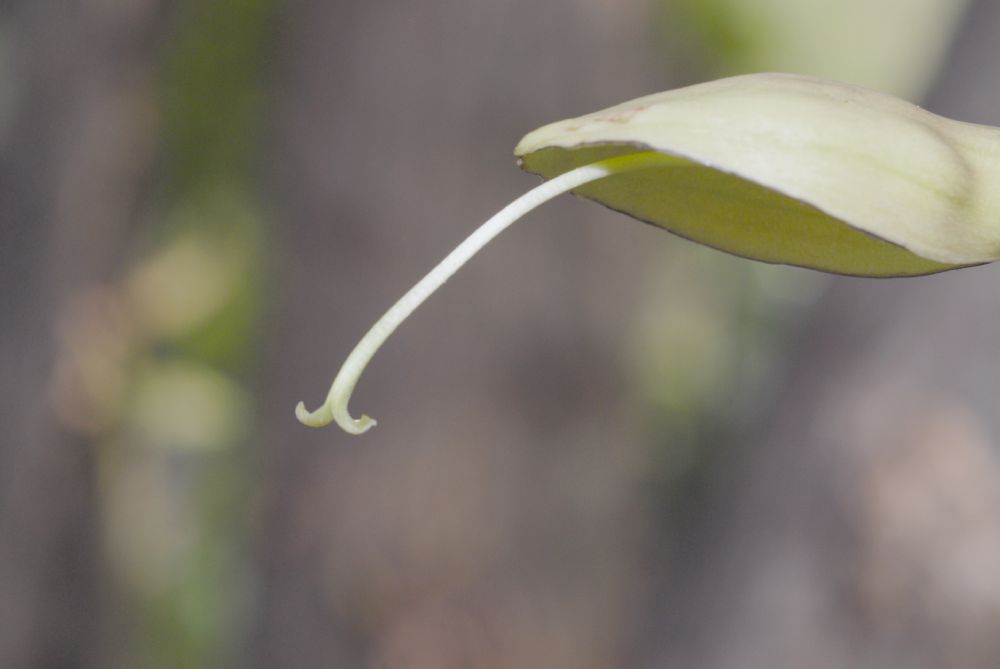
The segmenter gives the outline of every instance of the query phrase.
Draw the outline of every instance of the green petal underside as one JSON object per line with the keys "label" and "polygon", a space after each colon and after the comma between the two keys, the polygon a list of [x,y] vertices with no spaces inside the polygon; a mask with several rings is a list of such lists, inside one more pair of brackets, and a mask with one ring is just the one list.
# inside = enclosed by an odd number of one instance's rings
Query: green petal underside
{"label": "green petal underside", "polygon": [[[876,277],[915,276],[940,272],[962,266],[942,263],[921,257],[900,246],[863,232],[811,205],[743,178],[676,155],[672,165],[611,176],[575,189],[574,193],[694,241],[740,256],[766,262],[786,264],[857,276]],[[650,150],[650,147],[611,143],[573,148],[549,147],[521,156],[521,167],[548,179],[579,166],[614,156]]]}

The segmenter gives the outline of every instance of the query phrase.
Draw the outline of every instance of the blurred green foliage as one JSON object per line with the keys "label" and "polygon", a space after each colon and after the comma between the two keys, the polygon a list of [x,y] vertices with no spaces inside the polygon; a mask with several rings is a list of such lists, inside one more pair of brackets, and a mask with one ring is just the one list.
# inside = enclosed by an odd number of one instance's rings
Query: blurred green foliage
{"label": "blurred green foliage", "polygon": [[[807,74],[863,85],[917,101],[923,95],[935,75],[967,4],[967,0],[844,0],[835,3],[824,0],[659,0],[663,42],[672,59],[681,58],[707,68],[707,77],[764,71],[780,71]],[[905,29],[899,28],[904,19]]]}
{"label": "blurred green foliage", "polygon": [[[233,0],[229,2],[201,2],[187,0],[177,13],[177,27],[174,37],[168,44],[162,82],[162,101],[164,148],[168,162],[169,195],[181,199],[214,190],[226,183],[240,183],[245,186],[254,162],[252,158],[259,119],[263,69],[274,0]],[[223,219],[216,222],[225,227]]]}
{"label": "blurred green foliage", "polygon": [[250,477],[248,454],[253,407],[248,385],[252,380],[259,337],[265,261],[262,222],[253,180],[268,30],[275,3],[271,0],[235,0],[223,3],[188,1],[177,7],[171,37],[165,42],[158,97],[161,128],[162,184],[143,245],[146,250],[127,272],[120,287],[131,325],[127,377],[120,413],[101,450],[102,492],[106,517],[106,547],[125,606],[134,614],[134,642],[130,652],[132,666],[172,668],[217,666],[229,662],[238,638],[246,588],[243,552],[247,529],[244,523]]}

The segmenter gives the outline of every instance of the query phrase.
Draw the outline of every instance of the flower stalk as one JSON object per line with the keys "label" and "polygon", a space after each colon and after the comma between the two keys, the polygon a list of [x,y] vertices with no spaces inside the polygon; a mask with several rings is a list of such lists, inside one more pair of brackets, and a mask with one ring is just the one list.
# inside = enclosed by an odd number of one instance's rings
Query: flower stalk
{"label": "flower stalk", "polygon": [[348,403],[359,378],[374,355],[399,325],[476,253],[507,227],[537,207],[555,197],[591,182],[617,174],[663,166],[675,159],[665,154],[653,151],[646,151],[603,160],[571,170],[537,186],[509,204],[479,227],[393,305],[371,328],[350,353],[333,382],[324,404],[314,411],[309,411],[301,401],[294,410],[299,421],[308,426],[321,427],[335,421],[345,432],[361,435],[377,423],[367,414],[353,419],[348,409]]}

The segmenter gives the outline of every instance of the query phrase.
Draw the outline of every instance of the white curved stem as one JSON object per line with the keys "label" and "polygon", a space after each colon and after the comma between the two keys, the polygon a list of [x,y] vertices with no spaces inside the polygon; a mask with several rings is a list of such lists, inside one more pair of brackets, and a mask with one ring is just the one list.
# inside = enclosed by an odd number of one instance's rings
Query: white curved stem
{"label": "white curved stem", "polygon": [[393,305],[372,327],[351,352],[334,380],[325,402],[319,409],[309,412],[301,401],[296,408],[296,417],[305,425],[320,427],[335,421],[346,431],[353,434],[361,434],[377,423],[366,414],[355,420],[348,411],[348,402],[360,375],[376,352],[399,325],[438,288],[477,252],[503,230],[530,211],[554,197],[590,182],[618,173],[661,166],[673,160],[668,156],[655,152],[643,152],[604,160],[574,169],[541,184],[512,202],[479,227]]}

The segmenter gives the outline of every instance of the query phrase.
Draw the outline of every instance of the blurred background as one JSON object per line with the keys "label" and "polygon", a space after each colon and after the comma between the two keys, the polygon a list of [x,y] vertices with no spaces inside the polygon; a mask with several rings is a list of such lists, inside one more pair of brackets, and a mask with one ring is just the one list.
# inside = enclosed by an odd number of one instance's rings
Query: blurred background
{"label": "blurred background", "polygon": [[963,120],[1000,124],[1000,4],[986,0],[337,0],[3,0],[0,4],[0,667],[354,667],[375,669],[680,667],[698,669],[997,667],[1000,647],[1000,270],[989,267],[906,281],[850,279],[752,263],[700,248],[570,196],[553,202],[498,240],[416,314],[375,358],[351,405],[380,419],[379,428],[360,438],[299,426],[292,414],[298,400],[317,406],[348,349],[383,310],[485,217],[537,182],[515,168],[511,150],[521,135],[538,126],[648,93],[742,71],[781,70],[821,75],[884,89]]}

